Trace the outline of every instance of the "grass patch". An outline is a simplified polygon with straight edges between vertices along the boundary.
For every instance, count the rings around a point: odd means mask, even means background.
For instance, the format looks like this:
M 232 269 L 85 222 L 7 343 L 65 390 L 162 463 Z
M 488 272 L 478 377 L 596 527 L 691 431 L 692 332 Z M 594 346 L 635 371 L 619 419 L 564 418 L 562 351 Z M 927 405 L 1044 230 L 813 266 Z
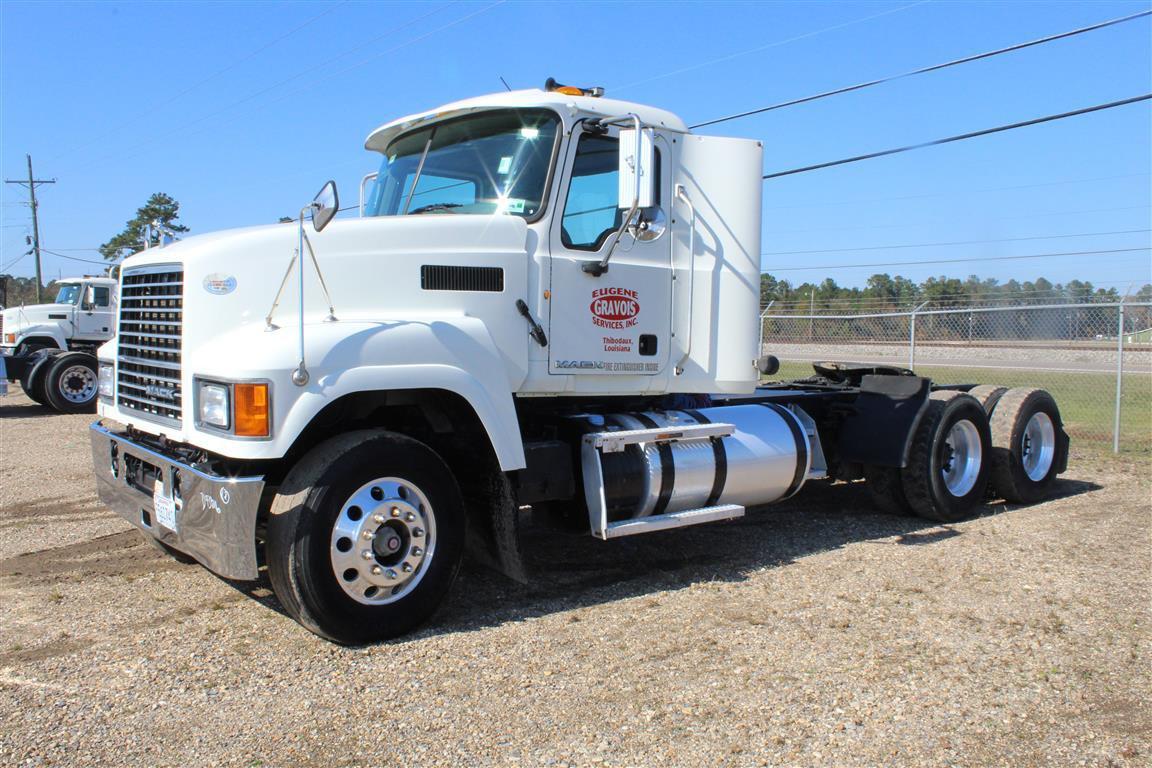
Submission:
M 1013 387 L 1038 387 L 1048 390 L 1058 402 L 1067 431 L 1073 440 L 1073 447 L 1111 452 L 1113 435 L 1116 380 L 1113 374 L 1015 369 L 975 369 L 935 366 L 917 366 L 917 373 L 941 384 L 992 384 Z M 1146 373 L 1125 373 L 1122 383 L 1120 446 L 1122 454 L 1139 457 L 1152 457 L 1152 376 Z M 784 380 L 802 378 L 812 375 L 811 363 L 782 361 L 780 371 L 771 378 Z

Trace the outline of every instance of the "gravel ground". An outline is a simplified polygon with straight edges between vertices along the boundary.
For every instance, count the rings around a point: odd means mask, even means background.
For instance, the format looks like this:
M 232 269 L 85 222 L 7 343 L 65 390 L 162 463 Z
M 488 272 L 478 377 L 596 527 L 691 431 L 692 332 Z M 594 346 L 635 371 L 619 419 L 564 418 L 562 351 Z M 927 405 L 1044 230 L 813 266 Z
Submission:
M 478 568 L 467 568 L 434 624 L 402 641 L 360 649 L 337 648 L 311 635 L 283 615 L 264 584 L 235 584 L 161 555 L 93 499 L 84 416 L 48 415 L 18 393 L 0 408 L 0 765 L 281 766 L 476 766 L 1047 765 L 1138 766 L 1152 761 L 1152 567 L 1149 467 L 1077 452 L 1056 500 L 1029 507 L 988 506 L 981 517 L 961 525 L 935 526 L 872 512 L 859 485 L 813 486 L 791 503 L 724 524 L 607 543 L 576 535 L 532 530 L 527 539 L 540 573 L 530 586 L 517 586 Z

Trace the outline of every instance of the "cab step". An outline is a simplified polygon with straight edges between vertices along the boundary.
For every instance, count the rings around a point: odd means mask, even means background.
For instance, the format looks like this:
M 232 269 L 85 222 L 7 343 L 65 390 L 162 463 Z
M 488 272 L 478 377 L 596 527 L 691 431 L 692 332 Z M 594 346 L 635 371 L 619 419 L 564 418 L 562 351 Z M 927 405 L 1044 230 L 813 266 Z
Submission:
M 641 518 L 631 519 L 607 524 L 602 533 L 596 533 L 598 538 L 609 539 L 644 533 L 742 517 L 745 513 L 745 509 L 742 505 L 729 504 L 675 512 Z

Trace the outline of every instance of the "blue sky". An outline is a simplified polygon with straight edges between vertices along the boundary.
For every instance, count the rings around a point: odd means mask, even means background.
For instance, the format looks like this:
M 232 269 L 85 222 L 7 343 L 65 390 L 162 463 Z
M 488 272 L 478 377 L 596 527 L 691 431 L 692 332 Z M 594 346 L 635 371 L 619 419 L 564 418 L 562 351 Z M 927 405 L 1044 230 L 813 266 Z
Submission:
M 4 1 L 0 6 L 0 167 L 6 180 L 26 175 L 24 154 L 32 153 L 37 176 L 59 182 L 39 189 L 43 247 L 78 258 L 99 258 L 93 249 L 116 233 L 152 192 L 165 191 L 182 203 L 182 220 L 196 233 L 275 220 L 296 211 L 331 176 L 347 202 L 355 202 L 359 178 L 378 164 L 362 143 L 372 128 L 392 118 L 504 87 L 538 87 L 549 76 L 574 84 L 606 86 L 610 95 L 670 108 L 691 123 L 1076 28 L 1149 8 L 1148 2 L 627 2 L 363 2 L 69 3 Z M 1149 252 L 910 266 L 855 267 L 865 263 L 969 258 L 1147 247 L 1152 209 L 1152 126 L 1148 102 L 1064 121 L 766 182 L 764 190 L 763 269 L 795 283 L 832 276 L 842 285 L 859 285 L 876 271 L 920 279 L 933 275 L 1091 281 L 1120 288 L 1152 280 Z M 705 129 L 765 141 L 765 171 L 790 168 L 1070 110 L 1152 91 L 1152 26 L 1146 18 L 1063 41 Z M 23 188 L 6 184 L 0 192 L 0 271 L 34 274 L 24 237 L 31 224 Z M 45 254 L 45 277 L 99 269 Z M 973 245 L 891 248 L 886 246 L 978 240 Z

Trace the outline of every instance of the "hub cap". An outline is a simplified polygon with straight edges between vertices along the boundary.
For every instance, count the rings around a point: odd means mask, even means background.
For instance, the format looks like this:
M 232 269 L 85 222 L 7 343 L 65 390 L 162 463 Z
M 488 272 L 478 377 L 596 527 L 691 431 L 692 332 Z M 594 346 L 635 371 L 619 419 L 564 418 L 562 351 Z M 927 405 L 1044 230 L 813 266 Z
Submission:
M 971 492 L 978 479 L 982 462 L 982 448 L 979 431 L 973 423 L 965 419 L 955 423 L 949 431 L 943 447 L 944 455 L 941 464 L 941 473 L 947 489 L 953 496 L 962 497 Z
M 335 578 L 347 595 L 363 604 L 380 605 L 399 600 L 413 590 L 423 577 L 434 554 L 436 542 L 435 518 L 430 504 L 422 492 L 410 482 L 396 478 L 379 478 L 363 485 L 344 502 L 333 528 L 330 545 L 330 558 Z
M 1055 430 L 1052 420 L 1045 412 L 1035 412 L 1025 426 L 1021 447 L 1021 460 L 1024 471 L 1032 481 L 1039 482 L 1047 475 L 1051 468 L 1055 452 Z
M 60 383 L 59 392 L 67 401 L 78 404 L 85 403 L 92 399 L 96 392 L 98 384 L 96 375 L 91 369 L 84 365 L 74 365 L 66 369 L 59 378 Z

